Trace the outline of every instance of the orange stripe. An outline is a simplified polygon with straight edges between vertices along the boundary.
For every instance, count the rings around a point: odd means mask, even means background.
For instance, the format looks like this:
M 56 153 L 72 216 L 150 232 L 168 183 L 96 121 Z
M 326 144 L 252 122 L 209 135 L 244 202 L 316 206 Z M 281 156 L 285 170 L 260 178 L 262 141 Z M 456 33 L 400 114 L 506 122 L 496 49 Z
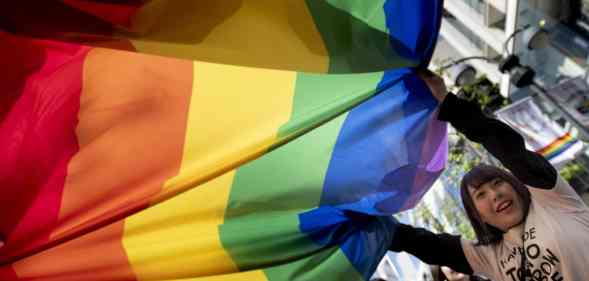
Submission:
M 14 263 L 13 267 L 20 279 L 32 279 L 40 281 L 75 281 L 136 280 L 135 276 L 128 263 L 127 258 L 121 244 L 120 238 L 123 234 L 124 223 L 120 222 L 109 226 L 35 255 Z
M 191 95 L 193 74 L 193 62 L 98 48 L 90 52 L 85 63 L 83 89 L 80 103 L 79 124 L 76 131 L 81 148 L 69 164 L 59 217 L 59 224 L 52 234 L 52 239 L 58 239 L 104 222 L 139 205 L 148 205 L 150 197 L 158 193 L 167 179 L 177 174 L 181 164 L 188 109 Z

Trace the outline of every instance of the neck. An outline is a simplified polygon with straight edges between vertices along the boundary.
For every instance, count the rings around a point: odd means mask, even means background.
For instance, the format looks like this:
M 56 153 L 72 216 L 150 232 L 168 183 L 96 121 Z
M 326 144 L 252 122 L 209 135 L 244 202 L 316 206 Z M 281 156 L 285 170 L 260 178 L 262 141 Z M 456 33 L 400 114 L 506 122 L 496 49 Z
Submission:
M 521 222 L 520 223 L 514 226 L 513 226 L 506 231 L 503 236 L 507 239 L 515 243 L 520 244 L 523 242 L 522 237 L 523 231 L 524 233 L 524 224 L 525 223 Z

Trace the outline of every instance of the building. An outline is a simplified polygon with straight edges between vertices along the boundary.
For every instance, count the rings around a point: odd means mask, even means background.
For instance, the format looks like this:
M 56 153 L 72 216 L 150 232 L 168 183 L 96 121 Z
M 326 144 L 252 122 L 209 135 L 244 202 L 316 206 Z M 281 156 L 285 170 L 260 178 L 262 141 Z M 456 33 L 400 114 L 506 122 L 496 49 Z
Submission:
M 574 77 L 583 76 L 586 80 L 589 73 L 589 0 L 445 0 L 444 7 L 445 12 L 441 32 L 441 36 L 449 45 L 457 57 L 483 56 L 489 58 L 496 58 L 508 51 L 518 54 L 523 64 L 530 65 L 536 72 L 540 82 L 549 87 L 567 77 Z M 468 62 L 481 73 L 485 73 L 490 80 L 500 84 L 501 94 L 505 96 L 526 96 L 527 90 L 523 90 L 510 86 L 508 75 L 503 75 L 498 71 L 497 63 L 490 63 L 483 60 L 473 60 Z M 540 21 L 544 21 L 550 39 L 548 47 L 540 50 L 529 50 L 527 46 L 523 46 L 522 33 L 510 36 L 517 30 L 528 25 L 536 26 Z

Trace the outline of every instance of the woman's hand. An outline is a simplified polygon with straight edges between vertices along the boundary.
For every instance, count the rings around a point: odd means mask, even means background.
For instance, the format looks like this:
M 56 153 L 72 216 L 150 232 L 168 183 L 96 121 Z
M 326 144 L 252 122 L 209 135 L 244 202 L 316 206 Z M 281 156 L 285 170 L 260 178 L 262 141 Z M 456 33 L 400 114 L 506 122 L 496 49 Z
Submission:
M 442 266 L 441 269 L 444 274 L 445 275 L 447 280 L 452 281 L 468 281 L 470 280 L 469 276 L 466 275 L 462 273 L 457 272 L 450 268 L 445 266 Z
M 427 69 L 419 69 L 417 72 L 418 76 L 424 81 L 432 93 L 433 96 L 441 103 L 442 103 L 448 93 L 446 86 L 444 82 L 443 78 Z

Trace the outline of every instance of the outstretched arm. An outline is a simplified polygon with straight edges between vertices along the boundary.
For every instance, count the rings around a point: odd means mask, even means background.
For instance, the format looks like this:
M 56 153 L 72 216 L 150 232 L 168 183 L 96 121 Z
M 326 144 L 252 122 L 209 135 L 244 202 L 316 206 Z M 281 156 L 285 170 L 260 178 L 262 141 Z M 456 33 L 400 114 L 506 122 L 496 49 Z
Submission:
M 557 172 L 551 164 L 542 156 L 526 149 L 523 137 L 516 131 L 504 123 L 496 119 L 485 116 L 476 103 L 460 99 L 447 91 L 442 78 L 428 71 L 421 71 L 420 76 L 429 87 L 436 99 L 441 102 L 438 120 L 450 122 L 452 126 L 462 133 L 470 140 L 481 144 L 522 182 L 530 186 L 549 190 L 555 186 L 557 177 Z
M 396 252 L 404 251 L 418 258 L 426 263 L 443 266 L 447 266 L 459 272 L 467 274 L 472 274 L 472 270 L 466 258 L 463 250 L 460 236 L 445 234 L 436 234 L 422 228 L 416 228 L 409 225 L 401 224 L 397 227 L 394 236 L 393 241 L 389 249 Z

